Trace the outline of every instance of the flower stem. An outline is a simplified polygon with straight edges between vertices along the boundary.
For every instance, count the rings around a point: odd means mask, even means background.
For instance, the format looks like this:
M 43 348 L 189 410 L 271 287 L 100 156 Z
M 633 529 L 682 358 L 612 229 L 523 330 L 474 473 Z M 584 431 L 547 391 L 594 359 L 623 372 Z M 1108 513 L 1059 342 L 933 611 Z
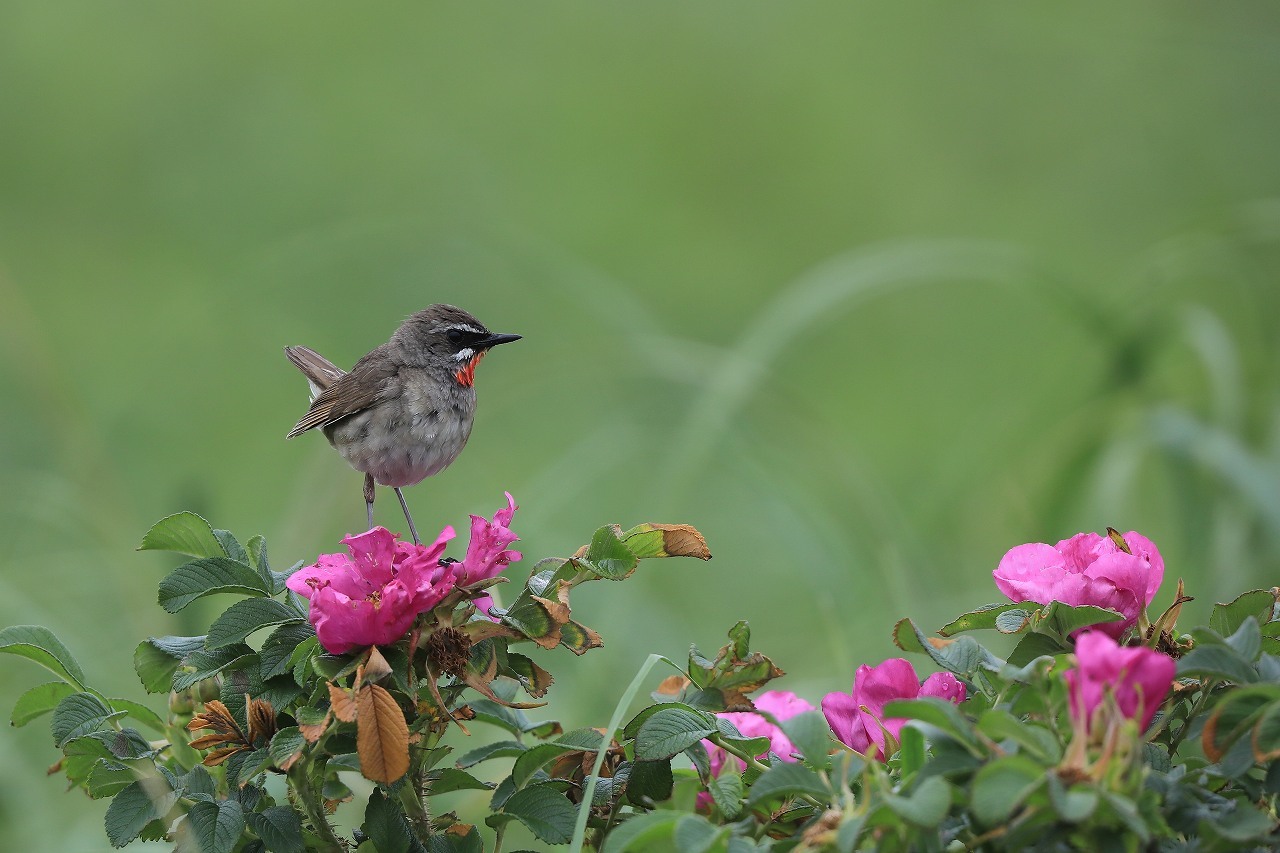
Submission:
M 324 844 L 321 849 L 327 853 L 344 853 L 346 848 L 336 835 L 328 822 L 324 807 L 314 782 L 317 775 L 322 779 L 324 771 L 324 764 L 310 757 L 305 761 L 301 761 L 290 770 L 288 776 L 297 792 L 297 796 L 314 830 Z

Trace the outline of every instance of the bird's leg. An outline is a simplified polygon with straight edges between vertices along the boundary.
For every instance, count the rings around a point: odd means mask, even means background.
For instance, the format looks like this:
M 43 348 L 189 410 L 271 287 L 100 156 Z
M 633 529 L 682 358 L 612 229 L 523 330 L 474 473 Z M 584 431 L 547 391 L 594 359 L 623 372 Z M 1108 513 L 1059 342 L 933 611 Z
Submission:
M 375 497 L 375 481 L 371 474 L 365 473 L 363 492 L 367 510 L 367 515 L 368 529 L 372 529 L 374 525 L 373 520 L 373 508 Z
M 414 544 L 421 544 L 419 537 L 412 519 L 405 499 L 399 487 L 393 487 L 396 494 L 402 507 L 408 526 Z

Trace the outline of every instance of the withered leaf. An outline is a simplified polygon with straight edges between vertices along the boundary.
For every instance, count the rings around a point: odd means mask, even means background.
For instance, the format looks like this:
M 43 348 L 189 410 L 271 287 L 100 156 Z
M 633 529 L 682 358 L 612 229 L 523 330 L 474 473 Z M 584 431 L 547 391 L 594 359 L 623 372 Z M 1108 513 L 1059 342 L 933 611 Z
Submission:
M 355 703 L 357 710 L 357 747 L 363 776 L 373 781 L 389 785 L 403 776 L 409 768 L 409 733 L 405 718 L 400 708 L 390 693 L 380 686 L 365 684 L 357 694 Z
M 392 668 L 376 646 L 371 646 L 365 664 L 363 676 L 365 683 L 375 683 L 392 674 Z
M 350 693 L 329 681 L 328 686 L 333 715 L 343 722 L 352 722 L 357 720 L 357 707 Z
M 704 537 L 697 529 L 689 525 L 679 524 L 651 524 L 653 528 L 662 532 L 663 550 L 667 556 L 685 556 L 708 560 L 712 557 Z

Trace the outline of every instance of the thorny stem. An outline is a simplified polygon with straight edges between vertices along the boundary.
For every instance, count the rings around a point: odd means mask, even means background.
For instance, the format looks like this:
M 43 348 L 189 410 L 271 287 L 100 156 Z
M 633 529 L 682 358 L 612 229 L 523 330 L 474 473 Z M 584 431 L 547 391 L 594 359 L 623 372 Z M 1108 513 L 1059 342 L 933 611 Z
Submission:
M 344 853 L 346 847 L 336 835 L 328 822 L 323 805 L 316 791 L 313 775 L 324 776 L 324 762 L 309 758 L 292 768 L 288 775 L 293 783 L 304 810 L 313 828 L 325 845 L 322 849 L 328 853 Z
M 1204 708 L 1210 698 L 1216 684 L 1214 680 L 1210 679 L 1202 683 L 1200 697 L 1193 706 L 1178 734 L 1171 739 L 1169 746 L 1170 754 L 1175 754 L 1180 744 L 1189 732 L 1193 720 Z

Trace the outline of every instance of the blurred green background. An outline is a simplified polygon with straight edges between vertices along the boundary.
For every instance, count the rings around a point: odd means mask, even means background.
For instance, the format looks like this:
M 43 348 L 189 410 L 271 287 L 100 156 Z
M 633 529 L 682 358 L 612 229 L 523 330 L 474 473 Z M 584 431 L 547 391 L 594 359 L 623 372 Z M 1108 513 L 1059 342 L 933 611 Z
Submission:
M 893 655 L 888 629 L 905 614 L 929 626 L 999 597 L 989 573 L 1008 547 L 1110 526 L 1143 531 L 1163 549 L 1170 578 L 1186 577 L 1196 619 L 1216 600 L 1277 581 L 1280 549 L 1280 9 L 1273 4 L 1129 3 L 1059 9 L 1033 4 L 407 4 L 399 5 L 8 3 L 0 7 L 0 519 L 0 622 L 54 627 L 104 692 L 136 696 L 131 650 L 146 635 L 191 633 L 201 615 L 171 618 L 153 604 L 157 582 L 176 560 L 132 550 L 154 519 L 187 508 L 242 536 L 266 533 L 277 567 L 315 556 L 364 524 L 359 478 L 316 436 L 282 440 L 306 405 L 305 385 L 280 348 L 307 343 L 346 367 L 413 311 L 440 300 L 465 306 L 493 328 L 527 336 L 480 367 L 478 425 L 458 464 L 407 493 L 420 527 L 465 526 L 467 512 L 493 513 L 508 488 L 522 505 L 515 524 L 531 559 L 570 553 L 604 522 L 686 521 L 705 531 L 716 559 L 649 564 L 626 585 L 592 584 L 575 596 L 575 615 L 604 632 L 607 647 L 580 660 L 546 653 L 558 681 L 549 711 L 570 726 L 600 725 L 646 654 L 717 648 L 735 619 L 750 618 L 756 644 L 790 673 L 782 684 L 812 700 L 849 685 L 856 665 Z M 63 794 L 46 726 L 38 723 L 0 737 L 0 822 L 11 850 L 102 851 L 101 804 Z M 3 707 L 43 675 L 26 661 L 0 659 Z M 378 520 L 400 526 L 393 496 L 385 494 Z

